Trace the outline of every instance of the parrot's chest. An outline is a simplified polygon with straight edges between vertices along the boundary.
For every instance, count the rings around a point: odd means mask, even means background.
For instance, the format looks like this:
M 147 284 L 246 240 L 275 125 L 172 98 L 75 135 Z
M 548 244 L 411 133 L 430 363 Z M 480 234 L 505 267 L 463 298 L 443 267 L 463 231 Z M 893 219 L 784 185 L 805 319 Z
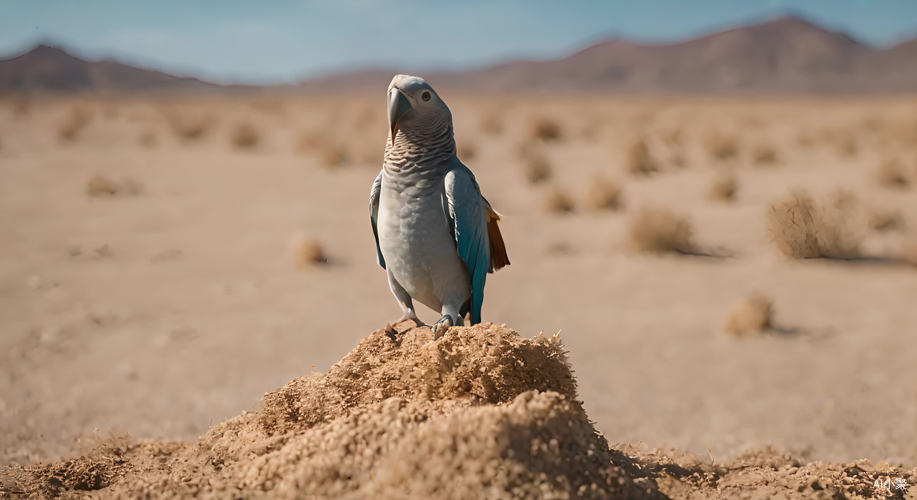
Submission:
M 411 296 L 437 310 L 444 296 L 451 293 L 453 288 L 469 287 L 467 273 L 458 255 L 443 207 L 442 181 L 428 180 L 415 181 L 406 186 L 383 178 L 379 209 L 379 237 L 380 247 L 388 269 Z
M 396 260 L 404 260 L 406 264 L 416 265 L 427 261 L 438 253 L 451 249 L 451 253 L 455 253 L 455 245 L 451 238 L 446 218 L 442 206 L 442 194 L 434 189 L 423 191 L 413 188 L 401 190 L 383 186 L 380 198 L 379 216 L 380 222 L 379 232 L 380 242 L 387 263 L 389 258 Z

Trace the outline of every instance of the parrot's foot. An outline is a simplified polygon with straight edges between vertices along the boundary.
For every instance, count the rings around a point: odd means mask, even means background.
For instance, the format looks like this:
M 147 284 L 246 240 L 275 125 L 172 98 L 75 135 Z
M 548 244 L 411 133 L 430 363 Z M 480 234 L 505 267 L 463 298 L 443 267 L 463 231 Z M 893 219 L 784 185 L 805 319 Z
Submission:
M 455 318 L 449 314 L 444 314 L 441 319 L 434 324 L 432 328 L 434 335 L 434 340 L 439 339 L 447 331 L 449 327 L 456 326 L 461 326 L 463 323 L 461 316 Z
M 406 313 L 399 319 L 394 323 L 397 324 L 409 320 L 413 322 L 414 326 L 418 327 L 425 326 L 425 323 L 419 319 L 413 311 L 409 312 L 411 313 Z

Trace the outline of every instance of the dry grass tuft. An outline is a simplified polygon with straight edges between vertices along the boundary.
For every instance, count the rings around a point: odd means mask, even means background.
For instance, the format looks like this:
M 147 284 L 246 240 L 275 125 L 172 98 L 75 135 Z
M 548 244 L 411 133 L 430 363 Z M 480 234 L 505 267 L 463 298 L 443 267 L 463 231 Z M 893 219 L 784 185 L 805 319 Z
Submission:
M 901 189 L 909 186 L 910 180 L 904 167 L 900 161 L 896 159 L 892 159 L 882 163 L 875 172 L 876 181 L 882 186 L 890 188 L 896 188 Z
M 327 254 L 319 241 L 304 235 L 298 234 L 293 239 L 290 246 L 290 253 L 293 264 L 296 268 L 301 269 L 316 265 L 324 264 L 328 262 Z
M 558 122 L 548 117 L 539 117 L 532 120 L 530 127 L 529 137 L 543 141 L 555 141 L 562 138 L 562 129 Z
M 619 210 L 622 206 L 622 190 L 619 184 L 601 175 L 596 175 L 590 182 L 586 195 L 585 203 L 586 207 L 592 210 Z
M 766 225 L 771 240 L 784 255 L 791 258 L 853 258 L 861 256 L 860 248 L 862 236 L 851 228 L 851 206 L 844 207 L 840 202 L 819 206 L 805 190 L 799 190 L 791 193 L 786 197 L 771 205 L 766 216 Z
M 762 294 L 757 293 L 742 299 L 734 305 L 727 315 L 723 328 L 724 332 L 731 335 L 760 334 L 772 326 L 773 303 L 770 298 Z
M 116 181 L 101 174 L 95 174 L 87 181 L 85 190 L 87 195 L 94 197 L 113 196 L 118 193 L 118 185 Z
M 758 144 L 752 152 L 752 160 L 755 165 L 763 166 L 776 164 L 779 160 L 776 148 L 769 144 Z
M 638 138 L 627 147 L 625 151 L 624 162 L 625 171 L 632 175 L 649 175 L 659 171 L 659 166 L 657 162 L 651 154 L 648 146 L 644 138 Z
M 539 150 L 533 149 L 523 149 L 523 173 L 527 181 L 532 184 L 538 184 L 547 181 L 552 177 L 553 171 L 552 167 L 545 153 Z
M 95 174 L 87 180 L 85 187 L 85 191 L 88 196 L 94 197 L 134 196 L 139 194 L 143 191 L 142 184 L 135 179 L 128 177 L 118 181 L 102 174 Z
M 546 192 L 544 199 L 544 205 L 548 212 L 552 213 L 561 214 L 572 213 L 575 208 L 572 198 L 562 189 L 556 186 Z
M 176 113 L 167 114 L 167 120 L 172 131 L 180 140 L 189 141 L 197 140 L 203 138 L 209 130 L 213 124 L 213 119 L 209 115 L 202 113 L 195 114 L 189 113 Z
M 721 161 L 731 160 L 738 156 L 739 150 L 739 140 L 735 135 L 714 130 L 706 132 L 703 140 L 703 144 L 709 155 L 714 158 Z
M 91 121 L 91 115 L 89 111 L 80 106 L 75 106 L 58 122 L 57 134 L 59 140 L 70 142 L 75 141 L 79 134 Z
M 720 172 L 712 181 L 708 189 L 708 198 L 715 201 L 730 201 L 734 199 L 738 190 L 738 182 L 736 176 L 729 172 Z
M 261 135 L 258 129 L 250 122 L 240 122 L 235 125 L 232 130 L 230 136 L 230 141 L 233 146 L 239 149 L 249 149 L 258 145 L 261 139 Z
M 645 252 L 660 253 L 674 252 L 679 253 L 692 253 L 697 250 L 693 240 L 693 227 L 688 219 L 670 210 L 662 208 L 644 208 L 635 214 L 631 219 L 628 232 L 629 240 L 634 249 Z

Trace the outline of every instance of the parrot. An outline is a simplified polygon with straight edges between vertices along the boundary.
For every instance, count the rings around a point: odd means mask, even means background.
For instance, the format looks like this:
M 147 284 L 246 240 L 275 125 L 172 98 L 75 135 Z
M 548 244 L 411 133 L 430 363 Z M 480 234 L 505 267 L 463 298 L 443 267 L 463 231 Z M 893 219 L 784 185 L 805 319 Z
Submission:
M 404 315 L 394 323 L 410 320 L 418 326 L 424 325 L 417 315 L 413 301 L 416 300 L 442 315 L 432 327 L 435 341 L 453 326 L 463 326 L 466 314 L 472 325 L 480 323 L 486 275 L 510 264 L 503 238 L 498 225 L 501 216 L 482 195 L 474 174 L 457 157 L 450 109 L 433 88 L 423 78 L 409 75 L 395 75 L 388 87 L 387 94 L 388 131 L 382 168 L 372 184 L 370 196 L 370 221 L 375 240 L 378 264 L 386 271 L 389 286 Z

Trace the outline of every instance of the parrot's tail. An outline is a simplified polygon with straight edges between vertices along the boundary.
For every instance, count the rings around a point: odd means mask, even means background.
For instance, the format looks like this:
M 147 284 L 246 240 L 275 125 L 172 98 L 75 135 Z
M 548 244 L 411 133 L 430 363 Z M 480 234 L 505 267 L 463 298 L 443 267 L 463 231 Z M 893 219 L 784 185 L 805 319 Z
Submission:
M 498 270 L 510 264 L 505 244 L 498 225 L 500 216 L 485 199 L 487 229 L 490 246 L 490 265 L 488 270 L 491 272 Z

